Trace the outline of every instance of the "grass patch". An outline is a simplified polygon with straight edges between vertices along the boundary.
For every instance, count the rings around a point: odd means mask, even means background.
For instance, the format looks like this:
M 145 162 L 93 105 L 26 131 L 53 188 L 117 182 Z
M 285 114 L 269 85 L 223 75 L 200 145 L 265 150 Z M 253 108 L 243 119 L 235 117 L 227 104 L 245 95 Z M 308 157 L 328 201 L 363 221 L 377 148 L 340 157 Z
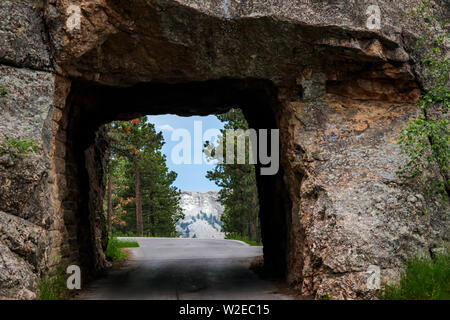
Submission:
M 406 264 L 406 269 L 398 284 L 390 285 L 386 285 L 380 297 L 386 300 L 450 300 L 450 252 L 438 254 L 434 259 L 414 257 L 409 259 Z
M 0 86 L 0 97 L 2 97 L 6 96 L 8 92 L 7 93 L 7 88 L 4 86 Z
M 116 238 L 114 237 L 110 237 L 108 243 L 105 253 L 106 256 L 109 261 L 122 261 L 127 258 L 127 253 L 121 250 L 121 249 L 126 248 L 139 247 L 139 243 L 132 241 L 120 241 Z
M 262 242 L 261 241 L 257 241 L 251 240 L 245 237 L 235 234 L 227 234 L 226 239 L 231 240 L 236 240 L 244 242 L 252 246 L 263 246 Z
M 121 248 L 130 248 L 139 247 L 139 244 L 137 242 L 133 241 L 118 241 L 118 247 Z
M 51 275 L 47 275 L 43 277 L 40 281 L 37 286 L 37 300 L 62 300 L 66 298 L 68 294 L 67 286 L 66 281 L 66 274 L 61 270 L 59 270 Z
M 171 234 L 164 233 L 158 234 L 158 233 L 153 235 L 149 234 L 137 235 L 136 233 L 132 232 L 122 232 L 114 230 L 112 234 L 115 237 L 120 237 L 139 238 L 179 238 L 179 234 L 177 233 L 169 233 Z
M 31 152 L 38 152 L 39 148 L 36 142 L 32 139 L 26 139 L 7 138 L 0 143 L 0 154 L 9 154 L 12 156 L 25 155 Z
M 116 238 L 110 238 L 108 242 L 107 248 L 105 252 L 106 258 L 110 261 L 120 261 L 124 260 L 127 256 L 125 252 L 122 251 L 119 242 Z

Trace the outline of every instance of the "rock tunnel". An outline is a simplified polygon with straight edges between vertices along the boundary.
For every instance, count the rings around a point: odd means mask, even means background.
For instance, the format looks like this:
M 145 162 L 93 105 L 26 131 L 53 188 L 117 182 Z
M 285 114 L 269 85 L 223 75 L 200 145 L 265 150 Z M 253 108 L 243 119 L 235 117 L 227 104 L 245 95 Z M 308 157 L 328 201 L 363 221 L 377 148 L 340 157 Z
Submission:
M 280 129 L 280 170 L 276 176 L 257 176 L 265 263 L 272 272 L 282 276 L 300 293 L 318 298 L 367 299 L 376 297 L 377 290 L 366 286 L 368 266 L 379 267 L 383 281 L 395 280 L 410 253 L 424 252 L 449 238 L 448 202 L 438 202 L 427 194 L 425 184 L 436 172 L 418 181 L 405 180 L 394 173 L 407 161 L 395 141 L 399 131 L 419 113 L 417 104 L 423 85 L 423 72 L 418 65 L 414 44 L 420 28 L 411 17 L 403 14 L 412 8 L 410 1 L 378 0 L 384 17 L 379 29 L 367 29 L 366 1 L 274 1 L 134 0 L 81 0 L 11 1 L 0 1 L 0 31 L 7 36 L 0 38 L 0 85 L 7 88 L 8 94 L 0 99 L 0 140 L 10 137 L 35 139 L 41 151 L 19 159 L 0 158 L 0 257 L 7 262 L 0 270 L 0 297 L 33 298 L 38 278 L 56 268 L 77 262 L 94 277 L 105 269 L 101 227 L 106 143 L 100 126 L 110 121 L 157 114 L 200 115 L 220 113 L 234 107 L 242 108 L 251 128 Z
M 105 186 L 104 170 L 108 145 L 106 136 L 102 135 L 101 125 L 114 120 L 130 120 L 140 116 L 170 113 L 184 116 L 213 114 L 226 112 L 231 107 L 241 107 L 253 129 L 277 129 L 273 110 L 277 102 L 276 96 L 277 90 L 270 82 L 254 79 L 232 80 L 221 80 L 180 84 L 140 84 L 126 88 L 118 88 L 102 86 L 84 81 L 72 83 L 65 110 L 61 115 L 60 125 L 56 137 L 57 143 L 54 160 L 57 177 L 56 184 L 64 186 L 64 195 L 62 199 L 60 216 L 67 217 L 64 221 L 69 241 L 69 245 L 63 254 L 67 261 L 80 261 L 84 269 L 84 274 L 93 276 L 104 271 L 106 262 L 103 252 L 105 245 L 101 237 L 106 235 L 102 229 L 103 201 Z M 284 276 L 286 269 L 286 249 L 288 238 L 289 215 L 291 211 L 289 196 L 283 181 L 283 172 L 279 171 L 275 176 L 257 176 L 261 209 L 260 216 L 264 241 L 267 271 L 273 275 Z

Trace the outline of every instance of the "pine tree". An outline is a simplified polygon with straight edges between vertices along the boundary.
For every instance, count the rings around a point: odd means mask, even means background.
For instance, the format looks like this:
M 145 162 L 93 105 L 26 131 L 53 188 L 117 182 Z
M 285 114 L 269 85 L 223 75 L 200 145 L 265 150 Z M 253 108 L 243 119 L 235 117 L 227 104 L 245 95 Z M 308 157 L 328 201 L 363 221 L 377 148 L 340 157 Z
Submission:
M 110 124 L 109 129 L 112 145 L 112 154 L 110 174 L 109 179 L 113 182 L 111 188 L 112 195 L 111 204 L 117 214 L 112 217 L 112 222 L 115 226 L 115 230 L 127 234 L 135 230 L 137 235 L 162 236 L 176 236 L 175 223 L 183 216 L 179 204 L 179 191 L 172 184 L 176 178 L 176 173 L 168 170 L 165 157 L 159 152 L 164 143 L 162 133 L 156 133 L 154 126 L 147 121 L 147 117 L 129 121 L 117 121 Z
M 220 163 L 215 166 L 215 168 L 207 173 L 207 178 L 215 182 L 221 189 L 219 192 L 219 200 L 224 207 L 224 212 L 221 217 L 223 224 L 222 229 L 228 237 L 232 237 L 236 235 L 247 238 L 254 241 L 260 241 L 261 237 L 260 232 L 258 215 L 259 211 L 258 198 L 254 165 L 248 162 L 249 145 L 247 141 L 246 150 L 246 164 Z M 222 154 L 226 154 L 226 130 L 231 129 L 235 130 L 239 129 L 248 130 L 248 124 L 241 110 L 237 109 L 232 109 L 227 114 L 218 115 L 218 118 L 225 123 L 224 129 L 221 131 L 222 135 L 215 146 L 207 141 L 206 146 L 206 150 L 210 157 L 220 160 L 217 145 L 222 146 L 224 150 Z
M 178 175 L 174 171 L 168 171 L 166 164 L 166 157 L 159 151 L 151 153 L 149 152 L 145 154 L 141 161 L 142 175 L 143 210 L 144 226 L 144 234 L 152 236 L 162 236 L 169 237 L 178 236 L 175 227 L 176 222 L 184 217 L 179 203 L 180 191 L 172 185 Z

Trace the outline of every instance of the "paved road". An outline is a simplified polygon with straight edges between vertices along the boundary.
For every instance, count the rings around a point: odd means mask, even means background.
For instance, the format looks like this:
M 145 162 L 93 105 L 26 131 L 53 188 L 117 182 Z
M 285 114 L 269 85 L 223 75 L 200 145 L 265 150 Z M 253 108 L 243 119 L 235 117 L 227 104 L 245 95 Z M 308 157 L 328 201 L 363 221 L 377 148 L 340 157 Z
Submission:
M 132 255 L 131 260 L 119 269 L 113 270 L 105 277 L 94 282 L 76 298 L 83 299 L 146 299 L 171 300 L 180 299 L 205 300 L 224 299 L 247 300 L 292 299 L 288 296 L 274 293 L 277 289 L 274 283 L 261 279 L 249 269 L 250 262 L 257 256 L 262 255 L 262 247 L 253 247 L 241 242 L 226 240 L 176 239 L 162 238 L 123 238 L 137 241 L 141 247 L 131 249 Z

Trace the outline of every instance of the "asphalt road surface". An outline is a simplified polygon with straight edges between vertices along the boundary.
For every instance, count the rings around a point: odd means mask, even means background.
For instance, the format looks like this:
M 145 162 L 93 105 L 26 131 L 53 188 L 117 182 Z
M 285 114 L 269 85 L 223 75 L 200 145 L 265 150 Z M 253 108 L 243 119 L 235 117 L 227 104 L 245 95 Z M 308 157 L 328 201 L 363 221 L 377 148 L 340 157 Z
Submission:
M 238 241 L 226 240 L 183 239 L 173 238 L 119 238 L 137 241 L 141 247 L 131 249 L 131 258 L 124 266 L 110 271 L 107 276 L 93 282 L 78 295 L 76 299 L 138 299 L 161 300 L 212 300 L 217 299 L 250 300 L 286 300 L 292 298 L 286 295 L 275 293 L 278 289 L 275 283 L 262 279 L 248 268 L 255 257 L 262 255 L 262 247 L 254 247 Z

